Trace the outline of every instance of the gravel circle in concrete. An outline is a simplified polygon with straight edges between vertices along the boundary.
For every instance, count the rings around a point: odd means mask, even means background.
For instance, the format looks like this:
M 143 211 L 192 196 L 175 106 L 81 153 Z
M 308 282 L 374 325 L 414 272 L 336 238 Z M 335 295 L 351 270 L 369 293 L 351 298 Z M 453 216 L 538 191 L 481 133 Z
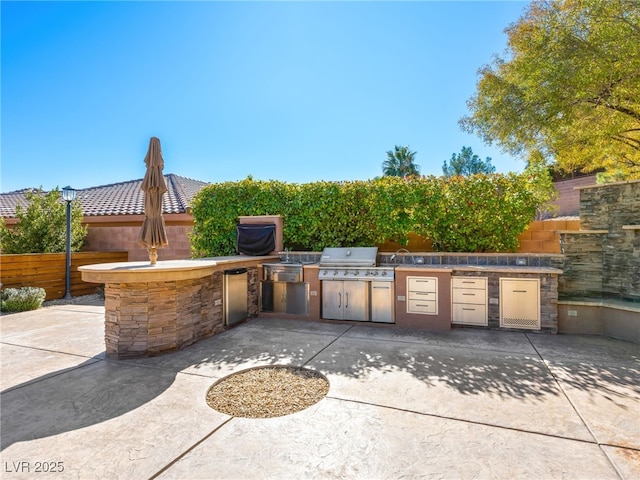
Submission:
M 252 418 L 268 418 L 288 415 L 305 409 L 315 404 L 327 395 L 329 388 L 329 382 L 323 375 L 315 371 L 299 367 L 283 366 L 266 366 L 252 368 L 235 373 L 221 379 L 214 383 L 207 393 L 206 400 L 208 405 L 219 412 L 237 417 Z

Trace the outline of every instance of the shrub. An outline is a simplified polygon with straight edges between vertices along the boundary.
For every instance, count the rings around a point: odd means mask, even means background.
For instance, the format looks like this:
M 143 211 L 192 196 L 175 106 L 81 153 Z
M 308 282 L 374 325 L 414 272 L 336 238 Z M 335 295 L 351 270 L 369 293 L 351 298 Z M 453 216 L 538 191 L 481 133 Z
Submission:
M 411 232 L 432 240 L 435 251 L 466 252 L 514 251 L 518 244 L 518 237 L 535 218 L 537 210 L 550 199 L 548 172 L 528 168 L 522 174 L 479 174 L 466 177 L 387 177 L 364 181 L 327 182 L 322 181 L 305 184 L 290 184 L 274 181 L 257 181 L 250 177 L 242 181 L 208 185 L 199 192 L 192 205 L 194 226 L 191 237 L 192 252 L 195 257 L 235 254 L 235 227 L 240 215 L 282 215 L 284 219 L 284 245 L 290 248 L 318 251 L 325 247 L 368 246 L 392 240 L 405 245 Z
M 46 193 L 40 189 L 24 193 L 28 203 L 26 207 L 16 205 L 16 217 L 18 222 L 12 229 L 6 225 L 3 218 L 0 218 L 0 250 L 5 254 L 44 253 L 51 253 L 66 252 L 66 205 L 61 200 L 60 190 L 56 189 Z M 71 251 L 80 251 L 88 231 L 86 226 L 82 225 L 83 216 L 81 205 L 77 200 L 71 203 Z
M 0 310 L 10 312 L 19 312 L 33 310 L 40 308 L 45 298 L 46 294 L 44 289 L 36 287 L 23 287 L 19 289 L 11 288 L 4 289 L 0 294 Z

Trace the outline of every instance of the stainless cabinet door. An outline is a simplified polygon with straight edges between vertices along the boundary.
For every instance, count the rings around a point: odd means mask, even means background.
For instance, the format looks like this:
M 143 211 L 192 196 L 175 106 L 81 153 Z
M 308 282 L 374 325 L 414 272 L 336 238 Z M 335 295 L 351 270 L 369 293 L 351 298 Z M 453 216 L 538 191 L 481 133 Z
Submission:
M 299 282 L 295 283 L 286 283 L 286 312 L 291 314 L 306 315 L 308 314 L 309 284 L 306 282 Z
M 540 279 L 500 278 L 500 326 L 504 327 L 530 329 L 540 329 Z
M 322 318 L 342 320 L 343 318 L 343 302 L 344 298 L 343 285 L 344 282 L 340 281 L 322 281 Z
M 371 319 L 373 322 L 394 323 L 394 282 L 372 282 L 371 285 Z
M 365 321 L 369 321 L 369 282 L 359 281 L 345 281 L 343 282 L 339 282 L 344 284 L 344 300 L 343 319 L 348 320 Z
M 262 311 L 269 312 L 286 312 L 286 297 L 287 291 L 285 282 L 262 281 Z
M 275 312 L 286 312 L 287 298 L 287 283 L 283 282 L 274 282 L 274 304 L 273 304 Z

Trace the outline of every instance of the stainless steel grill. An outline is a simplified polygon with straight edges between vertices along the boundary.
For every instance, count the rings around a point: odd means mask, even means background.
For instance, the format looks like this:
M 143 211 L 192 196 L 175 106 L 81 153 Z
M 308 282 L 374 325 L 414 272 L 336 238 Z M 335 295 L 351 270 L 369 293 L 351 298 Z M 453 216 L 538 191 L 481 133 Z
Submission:
M 352 248 L 325 248 L 319 261 L 319 278 L 322 282 L 322 317 L 329 319 L 367 321 L 393 323 L 394 319 L 393 299 L 394 293 L 394 267 L 376 267 L 377 247 L 354 247 Z
M 319 279 L 323 281 L 330 280 L 390 281 L 394 281 L 394 271 L 393 267 L 376 267 L 377 247 L 354 247 L 352 248 L 325 248 L 321 256 L 319 264 Z

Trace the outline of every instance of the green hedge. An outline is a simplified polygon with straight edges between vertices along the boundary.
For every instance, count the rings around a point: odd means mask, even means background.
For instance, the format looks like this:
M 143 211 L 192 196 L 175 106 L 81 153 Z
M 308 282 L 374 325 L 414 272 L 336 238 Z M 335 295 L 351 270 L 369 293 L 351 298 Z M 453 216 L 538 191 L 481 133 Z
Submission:
M 284 245 L 295 250 L 321 251 L 325 247 L 354 246 L 369 246 L 393 240 L 406 245 L 408 233 L 415 233 L 432 240 L 435 251 L 458 252 L 513 251 L 518 247 L 518 237 L 535 217 L 537 210 L 551 199 L 552 184 L 547 172 L 527 170 L 523 173 L 476 175 L 465 177 L 387 177 L 364 181 L 327 182 L 322 181 L 305 184 L 289 184 L 277 181 L 261 181 L 248 178 L 239 182 L 227 182 L 209 185 L 200 191 L 193 203 L 194 228 L 191 239 L 192 252 L 195 257 L 228 255 L 235 254 L 235 229 L 239 216 L 262 215 L 282 215 L 284 219 Z

